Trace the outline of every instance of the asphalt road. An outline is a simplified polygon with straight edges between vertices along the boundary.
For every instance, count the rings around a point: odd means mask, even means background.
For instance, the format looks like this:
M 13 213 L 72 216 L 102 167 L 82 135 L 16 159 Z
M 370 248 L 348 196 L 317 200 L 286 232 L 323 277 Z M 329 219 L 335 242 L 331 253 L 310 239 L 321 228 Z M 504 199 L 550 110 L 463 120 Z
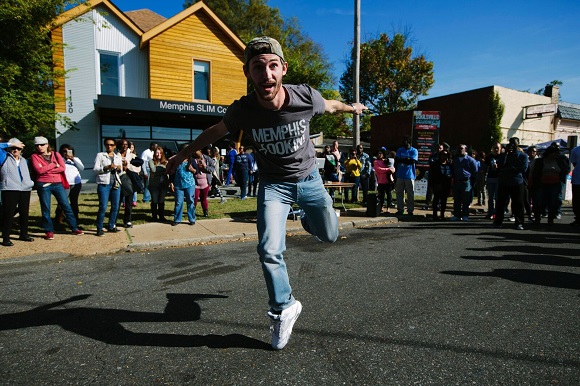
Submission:
M 522 231 L 486 228 L 482 220 L 468 223 L 410 223 L 345 231 L 335 245 L 320 244 L 308 236 L 289 237 L 286 256 L 296 297 L 302 301 L 304 308 L 289 345 L 282 351 L 270 351 L 265 289 L 253 242 L 226 244 L 82 258 L 54 255 L 0 261 L 0 385 L 54 385 L 85 384 L 152 385 L 156 384 L 241 385 L 576 385 L 580 384 L 580 229 L 561 224 Z

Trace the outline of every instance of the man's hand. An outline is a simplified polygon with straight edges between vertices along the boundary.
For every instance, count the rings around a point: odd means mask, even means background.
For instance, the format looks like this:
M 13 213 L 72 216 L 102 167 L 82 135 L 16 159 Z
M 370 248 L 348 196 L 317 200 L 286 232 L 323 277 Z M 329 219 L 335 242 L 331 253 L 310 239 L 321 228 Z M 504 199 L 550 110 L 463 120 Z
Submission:
M 345 103 L 335 100 L 325 100 L 325 112 L 330 113 L 341 112 L 346 113 L 350 113 L 358 115 L 364 111 L 369 109 L 366 106 L 360 103 L 345 104 Z
M 364 105 L 360 103 L 356 102 L 349 105 L 354 109 L 353 114 L 359 115 L 363 113 L 363 111 L 368 110 L 368 108 Z
M 185 159 L 184 155 L 182 153 L 178 153 L 170 157 L 166 166 L 166 172 L 169 176 L 170 175 L 174 174 L 176 169 Z

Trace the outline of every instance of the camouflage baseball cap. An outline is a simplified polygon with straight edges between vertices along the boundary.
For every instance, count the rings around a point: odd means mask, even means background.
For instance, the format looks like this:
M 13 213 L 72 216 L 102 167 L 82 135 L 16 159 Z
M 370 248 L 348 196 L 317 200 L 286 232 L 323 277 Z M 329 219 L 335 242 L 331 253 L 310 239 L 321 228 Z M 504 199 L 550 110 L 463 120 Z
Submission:
M 284 57 L 282 49 L 280 43 L 276 40 L 272 38 L 268 37 L 259 37 L 251 40 L 247 45 L 245 49 L 244 54 L 245 64 L 247 65 L 252 58 L 259 55 L 264 54 L 274 54 L 280 57 L 284 63 Z

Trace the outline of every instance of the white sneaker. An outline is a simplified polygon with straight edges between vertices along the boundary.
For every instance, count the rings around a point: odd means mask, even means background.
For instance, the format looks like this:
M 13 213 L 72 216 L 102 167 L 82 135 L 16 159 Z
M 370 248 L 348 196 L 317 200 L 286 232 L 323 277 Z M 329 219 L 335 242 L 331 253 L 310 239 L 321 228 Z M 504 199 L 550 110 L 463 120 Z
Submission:
M 300 302 L 296 300 L 294 304 L 288 308 L 282 311 L 281 315 L 275 314 L 270 311 L 268 313 L 269 319 L 270 317 L 271 344 L 274 349 L 279 350 L 283 349 L 289 341 L 294 324 L 301 312 L 302 306 Z

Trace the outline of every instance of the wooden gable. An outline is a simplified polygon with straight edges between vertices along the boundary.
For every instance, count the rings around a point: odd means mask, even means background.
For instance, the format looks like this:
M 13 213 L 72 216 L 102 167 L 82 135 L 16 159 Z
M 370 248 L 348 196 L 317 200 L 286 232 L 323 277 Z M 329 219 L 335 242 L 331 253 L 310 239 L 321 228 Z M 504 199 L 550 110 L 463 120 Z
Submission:
M 247 90 L 247 83 L 242 69 L 244 44 L 217 17 L 204 3 L 198 3 L 142 35 L 142 47 L 149 45 L 149 82 L 150 98 L 193 102 L 193 60 L 210 62 L 210 103 L 228 105 L 245 94 Z

